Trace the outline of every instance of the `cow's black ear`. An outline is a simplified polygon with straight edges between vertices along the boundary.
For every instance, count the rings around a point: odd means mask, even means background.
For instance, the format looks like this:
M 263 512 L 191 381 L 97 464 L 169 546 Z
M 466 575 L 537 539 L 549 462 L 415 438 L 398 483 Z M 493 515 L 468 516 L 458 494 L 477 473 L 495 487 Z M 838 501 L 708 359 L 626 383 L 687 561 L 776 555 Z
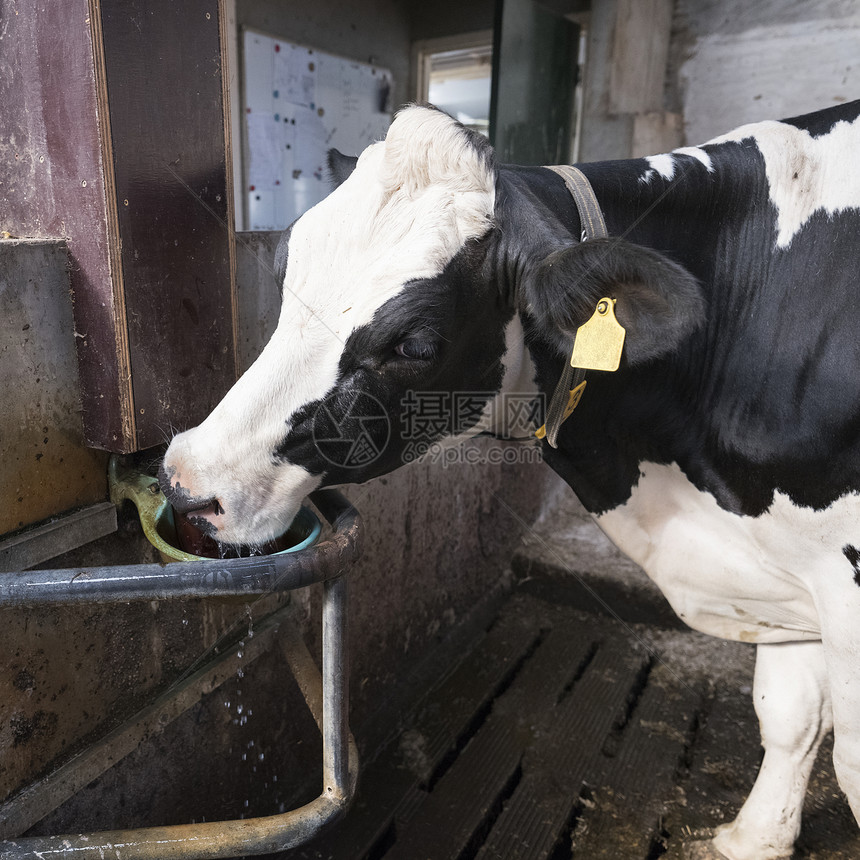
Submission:
M 328 151 L 327 157 L 329 170 L 334 187 L 337 187 L 345 181 L 351 174 L 355 168 L 358 158 L 351 156 L 347 156 L 341 153 L 336 149 L 333 148 Z
M 576 330 L 592 316 L 599 300 L 603 297 L 616 298 L 615 314 L 627 333 L 623 354 L 628 364 L 635 365 L 671 352 L 703 323 L 705 312 L 705 301 L 699 284 L 687 270 L 656 251 L 615 238 L 592 240 L 564 247 L 547 255 L 524 280 L 521 290 L 528 312 L 534 316 L 541 331 L 565 353 L 569 353 Z
M 274 274 L 277 282 L 279 293 L 282 295 L 284 279 L 288 260 L 289 242 L 292 226 L 291 224 L 281 235 L 276 249 L 274 261 Z

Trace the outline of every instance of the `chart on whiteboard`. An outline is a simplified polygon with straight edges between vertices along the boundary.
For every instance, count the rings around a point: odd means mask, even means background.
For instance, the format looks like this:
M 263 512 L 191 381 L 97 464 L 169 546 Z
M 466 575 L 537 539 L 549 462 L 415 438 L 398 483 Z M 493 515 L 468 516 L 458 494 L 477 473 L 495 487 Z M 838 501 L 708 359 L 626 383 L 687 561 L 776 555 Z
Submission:
M 327 195 L 331 188 L 326 162 L 327 150 L 335 148 L 348 155 L 357 155 L 368 145 L 383 138 L 391 120 L 392 73 L 385 69 L 339 57 L 250 30 L 243 31 L 243 106 L 245 123 L 243 143 L 243 169 L 246 201 L 245 224 L 249 230 L 281 230 Z

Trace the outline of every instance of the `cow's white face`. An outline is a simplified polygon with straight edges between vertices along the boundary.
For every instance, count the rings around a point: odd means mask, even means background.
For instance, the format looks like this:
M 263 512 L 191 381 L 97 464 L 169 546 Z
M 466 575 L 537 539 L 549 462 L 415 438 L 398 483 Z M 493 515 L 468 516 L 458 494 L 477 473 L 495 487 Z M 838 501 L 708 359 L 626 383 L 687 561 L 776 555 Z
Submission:
M 321 485 L 361 481 L 397 467 L 402 462 L 403 400 L 410 392 L 497 391 L 501 385 L 504 330 L 514 311 L 497 295 L 484 263 L 494 204 L 493 155 L 444 113 L 414 106 L 399 113 L 385 140 L 366 149 L 351 176 L 330 195 L 296 222 L 289 232 L 281 314 L 276 332 L 260 357 L 201 425 L 175 437 L 165 456 L 162 481 L 175 506 L 193 512 L 219 540 L 229 543 L 260 543 L 282 532 L 306 494 Z M 447 427 L 436 437 L 464 430 L 464 425 Z

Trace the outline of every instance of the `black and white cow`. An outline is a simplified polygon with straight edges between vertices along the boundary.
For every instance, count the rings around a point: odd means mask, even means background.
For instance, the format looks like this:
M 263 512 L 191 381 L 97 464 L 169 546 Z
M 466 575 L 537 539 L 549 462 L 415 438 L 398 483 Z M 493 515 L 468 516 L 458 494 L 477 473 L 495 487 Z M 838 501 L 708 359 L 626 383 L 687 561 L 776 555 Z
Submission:
M 488 143 L 439 111 L 414 105 L 399 112 L 385 140 L 366 149 L 345 181 L 287 231 L 278 250 L 284 298 L 278 329 L 260 357 L 201 426 L 176 436 L 165 457 L 163 481 L 170 496 L 225 542 L 263 541 L 291 519 L 305 494 L 322 485 L 365 480 L 399 466 L 403 455 L 402 402 L 410 391 L 485 391 L 486 413 L 505 392 L 552 393 L 576 332 L 603 296 L 616 299 L 616 315 L 628 333 L 619 370 L 591 373 L 581 404 L 560 429 L 557 449 L 546 446 L 545 459 L 566 480 L 611 539 L 653 577 L 682 619 L 697 630 L 758 645 L 754 695 L 766 754 L 754 788 L 735 821 L 721 828 L 703 851 L 735 860 L 764 860 L 789 855 L 799 830 L 804 791 L 821 737 L 835 727 L 835 768 L 856 817 L 860 817 L 860 120 L 860 101 L 795 119 L 747 125 L 704 145 L 648 158 L 580 165 L 600 203 L 612 239 L 583 240 L 579 213 L 561 177 L 546 168 L 497 165 Z M 341 433 L 359 393 L 382 405 L 392 425 L 379 433 L 380 455 L 361 468 L 340 468 L 314 441 Z M 457 435 L 481 428 L 508 435 L 523 429 L 465 421 L 447 429 Z

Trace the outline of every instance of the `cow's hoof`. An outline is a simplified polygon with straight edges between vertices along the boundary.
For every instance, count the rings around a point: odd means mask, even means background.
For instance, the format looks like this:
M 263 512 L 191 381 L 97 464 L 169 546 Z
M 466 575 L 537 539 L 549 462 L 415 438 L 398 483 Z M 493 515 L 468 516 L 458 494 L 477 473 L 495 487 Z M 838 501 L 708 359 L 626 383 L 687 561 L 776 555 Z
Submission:
M 684 844 L 682 852 L 683 860 L 735 860 L 736 854 L 726 854 L 715 845 L 712 838 L 714 831 L 706 830 L 694 834 L 698 838 Z M 770 860 L 791 860 L 792 854 L 779 854 L 765 853 L 744 851 L 742 857 L 752 857 Z
M 696 841 L 685 844 L 683 854 L 684 860 L 730 860 L 726 856 L 714 846 L 712 840 L 706 840 Z

